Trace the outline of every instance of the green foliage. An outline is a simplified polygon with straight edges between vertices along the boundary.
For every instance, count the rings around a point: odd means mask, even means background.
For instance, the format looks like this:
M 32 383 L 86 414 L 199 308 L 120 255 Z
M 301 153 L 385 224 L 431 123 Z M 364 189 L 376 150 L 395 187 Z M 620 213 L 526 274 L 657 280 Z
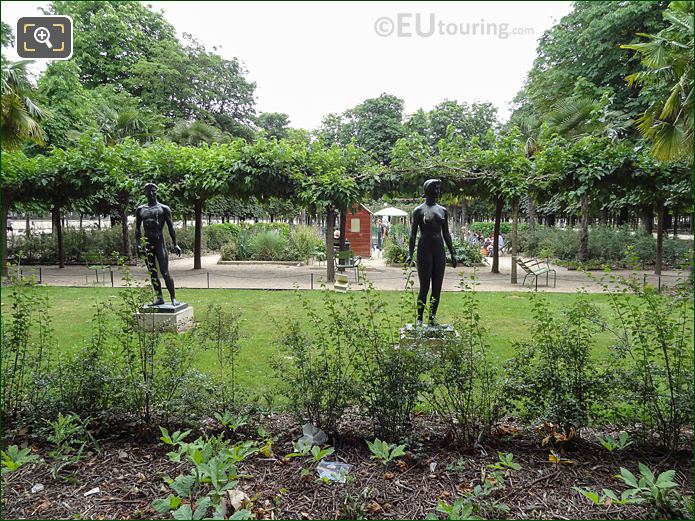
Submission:
M 625 448 L 633 443 L 629 436 L 628 432 L 622 431 L 617 439 L 611 436 L 596 436 L 602 446 L 611 453 L 615 451 L 621 451 Z
M 389 444 L 388 442 L 380 440 L 377 438 L 372 442 L 367 440 L 367 444 L 372 455 L 371 458 L 380 461 L 383 465 L 387 465 L 398 457 L 405 455 L 405 451 L 406 445 Z
M 220 250 L 220 257 L 222 261 L 229 261 L 240 260 L 239 249 L 238 242 L 234 239 L 230 239 Z
M 614 411 L 620 422 L 640 424 L 644 429 L 658 432 L 660 444 L 674 450 L 680 442 L 683 429 L 692 422 L 693 360 L 692 340 L 693 328 L 692 288 L 688 282 L 680 283 L 670 290 L 670 295 L 660 295 L 655 288 L 634 278 L 628 279 L 609 277 L 603 281 L 605 291 L 609 294 L 613 320 L 599 320 L 601 327 L 612 335 L 614 339 L 608 385 L 613 389 L 613 400 L 622 402 L 627 405 Z M 617 289 L 610 288 L 617 284 Z
M 16 470 L 26 464 L 35 462 L 39 460 L 38 456 L 30 453 L 32 448 L 28 447 L 20 449 L 17 445 L 11 445 L 7 447 L 7 451 L 0 451 L 2 458 L 2 474 L 3 476 Z
M 468 225 L 468 231 L 480 233 L 484 237 L 489 237 L 492 235 L 494 228 L 494 222 L 473 222 Z M 507 222 L 500 222 L 500 233 L 505 236 L 511 234 L 511 223 Z
M 559 317 L 550 307 L 546 298 L 535 292 L 532 296 L 532 312 L 534 320 L 531 342 L 516 343 L 517 354 L 508 364 L 510 380 L 508 384 L 507 394 L 516 404 L 524 418 L 534 421 L 543 420 L 559 424 L 567 434 L 588 425 L 592 417 L 592 407 L 598 405 L 602 390 L 597 369 L 597 361 L 590 356 L 596 328 L 593 321 L 598 313 L 580 293 L 574 304 Z
M 64 415 L 61 412 L 55 420 L 45 420 L 51 430 L 45 439 L 55 447 L 48 453 L 52 460 L 51 465 L 51 472 L 54 479 L 66 468 L 79 462 L 83 457 L 85 449 L 90 445 L 98 449 L 98 445 L 88 428 L 91 418 L 82 419 L 76 414 Z
M 404 264 L 408 254 L 408 245 L 405 239 L 390 236 L 385 239 L 383 246 L 384 253 L 384 257 L 387 263 L 392 264 Z
M 643 97 L 648 99 L 650 104 L 646 111 L 640 115 L 637 124 L 639 131 L 653 143 L 651 153 L 658 159 L 664 161 L 683 158 L 692 163 L 693 133 L 693 51 L 694 47 L 693 6 L 691 2 L 683 1 L 672 1 L 662 15 L 669 25 L 654 36 L 641 29 L 637 36 L 646 37 L 649 41 L 626 45 L 620 47 L 637 51 L 645 69 L 625 77 L 630 85 L 640 85 L 643 89 Z
M 206 318 L 195 330 L 195 336 L 202 348 L 214 351 L 217 363 L 219 378 L 215 386 L 221 397 L 221 410 L 222 414 L 232 411 L 236 411 L 238 407 L 238 385 L 236 375 L 238 368 L 240 329 L 240 313 L 236 310 L 225 310 L 220 304 L 208 306 Z
M 313 336 L 298 320 L 288 322 L 283 329 L 283 334 L 280 340 L 280 353 L 273 361 L 273 368 L 281 391 L 289 400 L 291 409 L 302 424 L 308 422 L 330 434 L 334 434 L 338 428 L 338 422 L 345 411 L 354 401 L 356 391 L 352 363 L 356 355 L 355 347 L 350 337 L 354 327 L 347 318 L 347 311 L 332 292 L 325 291 L 323 311 L 313 309 L 306 298 L 298 293 L 298 298 L 306 314 L 306 319 L 314 328 Z
M 481 248 L 476 244 L 472 244 L 457 238 L 453 240 L 453 244 L 456 258 L 458 264 L 468 267 L 478 265 L 483 262 L 483 258 Z
M 239 474 L 237 465 L 258 451 L 254 443 L 250 441 L 233 444 L 217 437 L 205 438 L 200 437 L 190 443 L 185 441 L 191 431 L 177 431 L 170 435 L 167 429 L 160 426 L 162 434 L 161 440 L 174 449 L 166 454 L 171 462 L 185 463 L 190 466 L 189 472 L 180 474 L 175 478 L 165 477 L 165 481 L 174 493 L 166 497 L 157 499 L 151 505 L 158 513 L 170 513 L 174 519 L 205 519 L 211 511 L 213 518 L 221 518 L 227 491 L 236 487 L 243 476 Z M 243 508 L 235 519 L 248 519 L 249 512 Z
M 289 241 L 284 237 L 278 234 L 270 232 L 260 232 L 253 237 L 250 242 L 250 248 L 252 252 L 252 256 L 253 260 L 266 261 L 280 260 L 287 257 L 287 251 L 289 247 Z
M 498 470 L 504 470 L 508 469 L 515 470 L 521 470 L 522 466 L 520 464 L 513 462 L 513 454 L 507 453 L 498 452 L 499 461 L 497 463 L 487 466 L 490 468 Z
M 290 257 L 305 262 L 309 261 L 323 245 L 323 241 L 319 237 L 316 229 L 312 227 L 299 225 L 291 228 L 289 236 L 289 247 Z
M 485 331 L 482 325 L 478 302 L 471 285 L 464 279 L 462 283 L 464 298 L 455 325 L 460 336 L 444 339 L 433 354 L 432 368 L 429 373 L 428 387 L 424 397 L 434 412 L 447 422 L 457 437 L 465 443 L 471 444 L 480 441 L 489 431 L 493 423 L 499 419 L 505 410 L 506 402 L 503 391 L 502 377 L 484 339 Z
M 589 260 L 619 268 L 626 267 L 642 267 L 653 266 L 656 261 L 656 239 L 651 235 L 640 231 L 632 232 L 628 227 L 614 228 L 606 226 L 595 226 L 591 228 L 588 240 Z M 519 231 L 519 249 L 521 253 L 531 256 L 545 256 L 565 261 L 578 261 L 579 243 L 579 234 L 575 229 L 537 226 L 534 241 L 527 227 Z M 664 252 L 663 259 L 664 265 L 673 268 L 679 268 L 692 257 L 692 242 L 680 239 L 664 238 Z
M 34 410 L 44 405 L 49 390 L 47 386 L 52 356 L 55 347 L 53 327 L 48 309 L 48 301 L 35 286 L 33 279 L 27 279 L 20 275 L 8 277 L 8 289 L 12 297 L 12 308 L 7 312 L 3 311 L 0 323 L 2 338 L 2 414 L 8 418 L 16 418 L 28 410 Z
M 639 479 L 628 469 L 621 467 L 619 475 L 615 476 L 629 487 L 619 495 L 611 489 L 603 489 L 602 494 L 578 487 L 573 488 L 596 505 L 644 504 L 650 506 L 650 514 L 658 519 L 686 519 L 692 517 L 692 508 L 685 499 L 676 489 L 680 486 L 674 481 L 676 470 L 668 470 L 656 475 L 644 463 L 639 463 Z

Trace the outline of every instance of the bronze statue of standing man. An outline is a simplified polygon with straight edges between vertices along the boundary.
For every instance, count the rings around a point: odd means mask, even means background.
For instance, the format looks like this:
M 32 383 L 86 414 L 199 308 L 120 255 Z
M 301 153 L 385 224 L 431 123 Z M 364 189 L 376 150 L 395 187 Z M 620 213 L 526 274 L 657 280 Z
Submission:
M 418 229 L 420 230 L 420 238 L 417 251 L 417 267 L 420 286 L 417 305 L 417 323 L 422 324 L 425 305 L 431 284 L 431 295 L 429 313 L 429 325 L 435 325 L 435 318 L 440 299 L 446 263 L 445 244 L 451 255 L 452 266 L 456 268 L 456 258 L 448 225 L 448 218 L 447 209 L 435 202 L 441 193 L 441 181 L 437 179 L 428 179 L 423 185 L 426 201 L 413 211 L 412 220 L 412 226 L 409 244 L 409 254 L 406 260 L 406 265 L 411 265 Z
M 174 245 L 174 250 L 180 257 L 181 249 L 177 244 L 171 209 L 167 206 L 157 201 L 157 184 L 149 183 L 143 188 L 148 202 L 136 209 L 136 227 L 135 231 L 136 247 L 138 256 L 144 255 L 146 265 L 150 274 L 152 286 L 157 294 L 157 299 L 151 304 L 155 306 L 164 304 L 162 289 L 157 270 L 158 266 L 170 295 L 173 307 L 179 305 L 175 298 L 175 292 L 174 281 L 169 273 L 168 254 L 163 233 L 164 225 L 168 228 L 171 239 Z M 141 248 L 141 224 L 144 228 L 144 253 Z

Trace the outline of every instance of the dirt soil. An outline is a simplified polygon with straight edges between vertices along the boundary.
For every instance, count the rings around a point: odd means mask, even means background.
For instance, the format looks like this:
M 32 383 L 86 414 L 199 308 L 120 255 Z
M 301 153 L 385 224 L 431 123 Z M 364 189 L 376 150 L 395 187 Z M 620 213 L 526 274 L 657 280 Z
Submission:
M 622 465 L 637 474 L 638 461 L 658 472 L 674 468 L 682 493 L 691 494 L 693 489 L 692 433 L 688 433 L 687 448 L 671 455 L 637 442 L 621 452 L 611 454 L 597 444 L 594 433 L 586 432 L 565 455 L 572 463 L 557 464 L 549 461 L 549 449 L 540 446 L 540 436 L 532 430 L 519 427 L 512 417 L 495 427 L 495 435 L 480 448 L 463 448 L 455 443 L 445 427 L 424 416 L 418 416 L 406 456 L 386 467 L 372 458 L 364 440 L 364 425 L 355 424 L 354 432 L 334 441 L 336 452 L 327 459 L 354 464 L 347 484 L 325 483 L 318 480 L 312 465 L 302 458 L 282 459 L 292 451 L 292 441 L 301 436 L 301 429 L 290 416 L 282 414 L 262 418 L 262 426 L 278 438 L 273 447 L 275 457 L 269 458 L 256 454 L 240 465 L 239 472 L 253 477 L 241 479 L 239 486 L 252 500 L 249 507 L 258 519 L 422 519 L 437 508 L 438 499 L 451 503 L 480 483 L 487 466 L 497 461 L 497 451 L 510 452 L 523 469 L 508 472 L 506 488 L 495 492 L 493 498 L 509 506 L 509 519 L 621 519 L 650 518 L 649 510 L 640 506 L 596 506 L 575 491 L 573 487 L 622 491 L 626 487 L 615 477 Z M 44 463 L 26 465 L 2 479 L 2 519 L 162 519 L 170 516 L 157 513 L 151 506 L 153 499 L 166 497 L 171 491 L 163 481 L 164 476 L 175 477 L 190 470 L 190 464 L 169 462 L 166 454 L 170 449 L 157 440 L 159 434 L 152 431 L 101 438 L 100 448 L 75 465 L 62 471 L 56 480 L 51 477 L 49 447 L 37 445 L 28 432 L 19 431 L 23 434 L 5 438 L 3 445 L 15 444 L 29 446 L 44 459 Z M 257 438 L 256 424 L 235 435 L 237 439 Z M 211 421 L 190 436 L 219 431 L 216 423 Z M 301 477 L 302 465 L 313 468 L 309 476 Z M 31 493 L 32 486 L 42 483 L 43 491 Z M 97 486 L 100 492 L 84 496 Z

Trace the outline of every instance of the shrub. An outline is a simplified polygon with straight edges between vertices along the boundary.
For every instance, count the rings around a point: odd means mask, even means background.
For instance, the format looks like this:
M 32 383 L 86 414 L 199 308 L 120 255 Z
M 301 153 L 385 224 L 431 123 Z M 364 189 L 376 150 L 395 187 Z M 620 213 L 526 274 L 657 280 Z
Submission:
M 273 360 L 272 364 L 281 393 L 288 398 L 291 409 L 300 423 L 308 422 L 330 434 L 336 434 L 339 421 L 347 408 L 355 403 L 356 391 L 353 363 L 356 359 L 356 351 L 351 339 L 356 326 L 352 318 L 353 310 L 349 310 L 338 301 L 334 293 L 325 291 L 323 310 L 317 311 L 312 308 L 306 298 L 298 292 L 298 297 L 306 314 L 305 321 L 289 320 L 284 328 L 285 332 L 279 342 L 280 353 Z M 308 322 L 314 327 L 310 333 L 303 325 Z
M 289 256 L 291 260 L 300 260 L 306 262 L 313 256 L 317 250 L 323 248 L 324 245 L 315 228 L 301 225 L 291 228 L 289 236 Z
M 673 450 L 679 445 L 682 431 L 691 424 L 693 416 L 693 351 L 692 347 L 693 327 L 692 289 L 687 282 L 678 284 L 669 295 L 659 295 L 655 288 L 634 278 L 628 279 L 609 277 L 604 283 L 614 317 L 612 321 L 600 320 L 600 325 L 613 336 L 611 377 L 609 382 L 614 394 L 613 400 L 622 402 L 624 406 L 614 408 L 618 421 L 639 424 L 645 429 L 658 432 L 661 444 Z M 610 288 L 617 283 L 617 289 Z
M 462 283 L 464 288 L 463 299 L 456 325 L 459 337 L 447 339 L 434 354 L 428 387 L 425 398 L 434 412 L 450 425 L 457 438 L 466 443 L 480 442 L 482 437 L 488 433 L 493 423 L 499 419 L 504 411 L 505 403 L 501 376 L 484 340 L 484 330 L 480 321 L 479 306 L 475 293 L 465 279 Z
M 460 265 L 470 267 L 479 264 L 483 262 L 483 257 L 481 252 L 481 248 L 477 245 L 472 244 L 466 241 L 462 241 L 454 238 L 453 243 L 456 259 Z
M 413 291 L 403 296 L 399 306 L 387 306 L 369 282 L 364 291 L 360 292 L 359 298 L 349 293 L 347 307 L 353 311 L 354 331 L 350 332 L 349 342 L 354 345 L 357 353 L 357 375 L 360 411 L 371 420 L 375 434 L 388 441 L 402 440 L 412 429 L 412 413 L 421 392 L 424 388 L 424 376 L 429 366 L 429 360 L 422 343 L 422 338 L 417 336 L 413 339 L 401 339 L 399 329 L 390 321 L 394 317 L 399 317 L 398 324 L 403 324 L 409 316 L 414 316 L 416 312 L 416 296 Z
M 53 330 L 46 296 L 40 294 L 33 281 L 21 276 L 8 278 L 13 307 L 9 313 L 3 312 L 0 318 L 0 326 L 2 337 L 2 413 L 5 418 L 15 418 L 29 409 L 35 409 L 42 404 L 48 391 L 47 381 L 51 359 L 55 345 L 53 338 Z
M 406 241 L 400 238 L 389 236 L 384 243 L 384 257 L 387 263 L 394 264 L 404 264 L 408 255 L 408 245 Z
M 213 350 L 216 356 L 219 378 L 219 384 L 215 386 L 221 396 L 221 412 L 235 411 L 237 406 L 237 387 L 236 376 L 238 353 L 239 349 L 238 342 L 240 337 L 239 314 L 236 310 L 224 310 L 221 305 L 217 304 L 208 307 L 206 318 L 195 331 L 196 337 L 204 349 Z
M 203 228 L 203 235 L 205 236 L 207 248 L 212 251 L 220 251 L 223 247 L 225 245 L 238 238 L 242 231 L 242 226 L 234 223 L 222 223 L 220 224 L 216 224 L 208 225 Z
M 221 260 L 226 261 L 230 261 L 239 260 L 239 247 L 237 239 L 230 239 L 221 249 L 220 253 L 221 255 Z
M 494 222 L 473 222 L 468 225 L 468 229 L 472 232 L 477 232 L 481 234 L 485 237 L 489 237 L 493 234 L 494 228 Z M 506 236 L 511 233 L 511 223 L 504 221 L 500 221 L 500 234 Z
M 601 387 L 595 360 L 590 356 L 595 328 L 592 322 L 597 312 L 580 293 L 575 303 L 560 318 L 551 308 L 543 294 L 531 293 L 532 311 L 534 319 L 532 338 L 530 342 L 519 342 L 515 344 L 516 356 L 508 362 L 509 378 L 507 395 L 512 397 L 522 417 L 532 421 L 545 421 L 560 425 L 567 434 L 588 425 L 591 414 L 591 407 L 601 394 Z
M 275 261 L 286 260 L 288 257 L 289 240 L 284 236 L 272 231 L 265 231 L 260 232 L 251 239 L 249 247 L 252 253 L 252 259 L 262 261 Z
M 592 226 L 589 233 L 589 260 L 599 266 L 606 264 L 616 267 L 650 266 L 655 264 L 656 256 L 656 238 L 640 230 L 633 233 L 628 227 L 614 228 L 606 226 Z M 578 260 L 579 242 L 578 230 L 539 226 L 536 229 L 536 240 L 532 239 L 527 227 L 519 231 L 519 252 L 531 256 L 548 256 L 559 260 L 575 262 Z M 689 241 L 664 237 L 663 260 L 665 267 L 680 268 L 691 263 L 693 242 Z

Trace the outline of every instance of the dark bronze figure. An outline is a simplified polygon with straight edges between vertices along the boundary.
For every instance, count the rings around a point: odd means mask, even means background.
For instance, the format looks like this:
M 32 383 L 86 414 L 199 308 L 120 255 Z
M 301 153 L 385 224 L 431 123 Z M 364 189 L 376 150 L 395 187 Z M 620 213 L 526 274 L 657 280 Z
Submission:
M 418 229 L 420 230 L 420 238 L 417 251 L 417 267 L 420 286 L 418 299 L 417 318 L 418 325 L 422 323 L 424 310 L 427 297 L 431 284 L 431 295 L 429 315 L 429 324 L 434 325 L 442 287 L 446 262 L 445 243 L 450 253 L 453 267 L 457 265 L 451 237 L 448 227 L 448 219 L 447 210 L 435 202 L 441 193 L 441 181 L 437 179 L 429 179 L 423 185 L 426 201 L 413 211 L 412 220 L 412 226 L 409 243 L 409 254 L 406 260 L 406 265 L 411 265 Z
M 180 256 L 182 250 L 177 244 L 171 209 L 157 201 L 157 184 L 149 183 L 143 187 L 148 200 L 147 204 L 138 207 L 136 213 L 136 222 L 135 237 L 138 257 L 144 255 L 146 265 L 150 274 L 152 286 L 157 294 L 157 298 L 151 305 L 158 306 L 164 304 L 162 289 L 157 270 L 158 266 L 170 295 L 173 307 L 179 305 L 175 298 L 175 292 L 174 281 L 169 273 L 168 260 L 168 254 L 163 233 L 164 226 L 166 225 L 173 243 L 175 252 Z M 144 228 L 144 253 L 141 247 L 141 223 Z

